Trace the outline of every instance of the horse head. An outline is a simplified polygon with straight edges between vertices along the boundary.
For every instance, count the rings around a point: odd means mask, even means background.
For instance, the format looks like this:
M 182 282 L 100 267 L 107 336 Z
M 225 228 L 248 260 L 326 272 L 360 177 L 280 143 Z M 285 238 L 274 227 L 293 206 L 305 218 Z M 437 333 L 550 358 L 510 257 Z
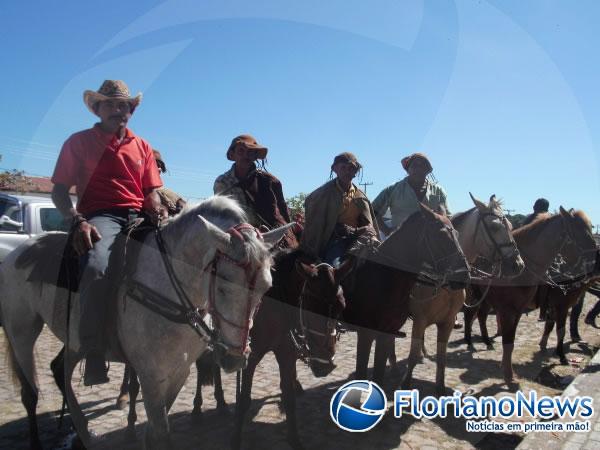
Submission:
M 246 223 L 244 213 L 233 200 L 223 197 L 214 197 L 206 201 L 210 203 L 196 210 L 202 214 L 197 215 L 203 241 L 209 242 L 208 248 L 213 250 L 205 253 L 202 277 L 204 281 L 201 291 L 214 326 L 212 342 L 218 364 L 226 371 L 235 371 L 245 367 L 249 353 L 249 333 L 253 323 L 253 319 L 264 293 L 272 286 L 271 267 L 273 263 L 269 249 L 278 242 L 288 228 L 283 227 L 263 235 L 254 227 Z
M 525 264 L 520 254 L 516 243 L 512 235 L 512 225 L 504 215 L 500 201 L 496 199 L 495 195 L 491 196 L 488 205 L 478 200 L 470 193 L 469 193 L 475 206 L 474 212 L 476 212 L 477 220 L 473 235 L 473 243 L 478 256 L 483 258 L 490 262 L 493 267 L 499 265 L 500 271 L 500 276 L 507 277 L 514 277 L 520 275 L 525 268 Z
M 296 265 L 296 269 L 304 281 L 304 285 L 299 302 L 300 310 L 300 331 L 306 342 L 307 357 L 309 366 L 316 377 L 322 377 L 327 375 L 337 366 L 333 363 L 336 349 L 337 337 L 337 319 L 345 308 L 346 304 L 341 285 L 343 280 L 351 270 L 353 265 L 351 260 L 346 260 L 340 267 L 335 268 L 325 263 L 308 265 L 298 261 Z
M 593 237 L 591 223 L 586 214 L 582 211 L 565 210 L 561 205 L 559 211 L 562 221 L 562 244 L 560 249 L 560 253 L 565 262 L 567 271 L 576 276 L 592 273 L 596 264 L 597 254 L 597 246 Z
M 470 267 L 459 244 L 457 233 L 448 218 L 434 212 L 425 205 L 420 204 L 420 214 L 421 220 L 416 221 L 418 238 L 417 242 L 419 255 L 423 265 L 429 269 L 430 277 L 437 283 L 442 284 L 448 280 L 452 288 L 461 288 L 470 281 Z

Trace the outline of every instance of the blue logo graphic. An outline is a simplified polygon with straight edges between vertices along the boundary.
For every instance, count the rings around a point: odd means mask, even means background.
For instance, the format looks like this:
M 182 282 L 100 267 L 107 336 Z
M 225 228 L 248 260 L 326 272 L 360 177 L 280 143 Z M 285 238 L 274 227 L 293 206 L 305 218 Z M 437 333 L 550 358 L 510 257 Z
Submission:
M 384 392 L 376 383 L 365 380 L 358 380 L 349 382 L 340 387 L 333 396 L 330 403 L 330 415 L 332 419 L 341 429 L 352 432 L 366 432 L 373 428 L 382 418 L 387 408 L 387 400 Z

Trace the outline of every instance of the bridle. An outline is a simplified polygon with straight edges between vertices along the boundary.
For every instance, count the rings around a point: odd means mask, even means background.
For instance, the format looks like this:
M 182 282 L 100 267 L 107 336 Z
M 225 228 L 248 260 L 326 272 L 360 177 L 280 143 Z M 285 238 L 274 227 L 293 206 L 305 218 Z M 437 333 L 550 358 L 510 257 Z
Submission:
M 132 299 L 165 318 L 175 323 L 188 324 L 210 348 L 215 349 L 219 348 L 227 354 L 238 356 L 245 356 L 248 352 L 252 305 L 252 298 L 256 285 L 257 274 L 263 269 L 261 264 L 254 270 L 247 254 L 245 260 L 237 260 L 218 250 L 201 272 L 202 275 L 209 273 L 209 292 L 206 310 L 195 306 L 186 292 L 173 267 L 168 250 L 162 236 L 161 229 L 157 227 L 155 231 L 156 242 L 172 287 L 176 294 L 179 302 L 175 302 L 131 277 L 127 278 L 127 285 L 126 296 Z M 218 275 L 218 266 L 220 262 L 234 265 L 244 270 L 248 288 L 248 295 L 246 299 L 246 310 L 244 322 L 240 324 L 230 321 L 218 310 L 216 302 L 216 279 Z M 240 345 L 232 345 L 223 340 L 219 332 L 222 322 L 240 330 Z M 250 231 L 255 233 L 257 238 L 262 240 L 262 235 L 254 226 L 242 222 L 226 231 L 233 237 L 245 241 L 243 231 Z M 203 320 L 209 313 L 215 326 L 212 328 Z
M 442 270 L 442 263 L 448 260 L 459 258 L 465 261 L 465 267 L 467 267 L 466 258 L 458 242 L 458 236 L 456 230 L 450 225 L 444 224 L 445 230 L 450 233 L 455 244 L 456 250 L 449 255 L 437 258 L 436 259 L 432 244 L 430 241 L 429 235 L 426 231 L 426 224 L 421 233 L 419 239 L 419 243 L 423 243 L 423 245 L 430 257 L 433 274 L 421 272 L 418 275 L 418 282 L 424 284 L 432 286 L 438 289 L 446 285 L 451 275 L 458 272 L 457 270 L 448 269 Z
M 315 336 L 319 348 L 330 348 L 339 338 L 338 325 L 337 318 L 333 317 L 333 310 L 334 306 L 330 303 L 328 306 L 326 332 L 322 332 L 307 325 L 305 317 L 306 313 L 304 305 L 304 301 L 307 295 L 317 298 L 321 297 L 314 293 L 307 287 L 308 281 L 304 280 L 299 298 L 298 307 L 299 312 L 298 329 L 294 329 L 290 330 L 290 336 L 297 352 L 298 358 L 308 365 L 313 361 L 324 364 L 329 364 L 332 362 L 314 355 L 309 343 L 309 335 Z M 321 263 L 315 266 L 317 270 L 322 267 L 333 269 L 332 266 L 326 263 Z M 342 295 L 342 287 L 338 286 L 336 297 Z

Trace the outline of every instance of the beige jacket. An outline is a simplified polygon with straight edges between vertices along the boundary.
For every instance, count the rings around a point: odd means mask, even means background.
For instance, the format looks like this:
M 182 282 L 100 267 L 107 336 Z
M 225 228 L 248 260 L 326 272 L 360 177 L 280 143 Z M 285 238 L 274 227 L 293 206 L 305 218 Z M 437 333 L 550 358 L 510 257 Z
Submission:
M 313 256 L 319 257 L 324 250 L 334 230 L 338 216 L 343 206 L 342 194 L 336 186 L 336 180 L 334 179 L 326 183 L 311 193 L 305 200 L 305 225 L 300 246 L 304 251 Z M 359 226 L 371 225 L 376 230 L 378 236 L 378 228 L 375 220 L 375 216 L 369 200 L 363 192 L 356 188 L 356 195 L 353 201 L 361 211 L 361 216 L 359 222 Z

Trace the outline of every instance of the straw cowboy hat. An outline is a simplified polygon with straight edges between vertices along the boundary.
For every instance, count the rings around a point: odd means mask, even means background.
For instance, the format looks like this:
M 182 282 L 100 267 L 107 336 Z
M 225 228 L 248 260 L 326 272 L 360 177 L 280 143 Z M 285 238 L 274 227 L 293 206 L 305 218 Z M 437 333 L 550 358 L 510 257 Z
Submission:
M 256 150 L 257 159 L 265 159 L 268 149 L 258 143 L 256 139 L 252 136 L 248 134 L 244 134 L 238 136 L 233 139 L 227 151 L 226 155 L 228 160 L 234 161 L 233 153 L 239 143 L 247 150 Z
M 122 99 L 129 102 L 131 105 L 132 112 L 140 103 L 142 99 L 142 94 L 138 93 L 135 97 L 131 97 L 127 85 L 122 80 L 105 80 L 102 84 L 98 91 L 86 90 L 83 95 L 84 102 L 90 111 L 91 112 L 96 115 L 95 106 L 98 102 L 111 99 Z

